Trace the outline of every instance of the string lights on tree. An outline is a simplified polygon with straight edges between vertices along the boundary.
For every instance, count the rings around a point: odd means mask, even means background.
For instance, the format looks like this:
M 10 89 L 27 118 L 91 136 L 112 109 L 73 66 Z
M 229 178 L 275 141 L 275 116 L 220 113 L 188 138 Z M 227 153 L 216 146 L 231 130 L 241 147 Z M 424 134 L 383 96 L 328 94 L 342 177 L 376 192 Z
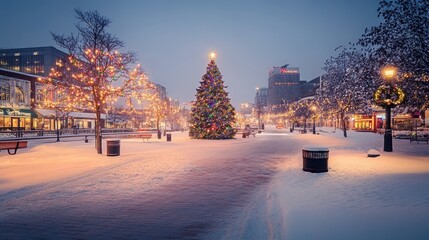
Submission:
M 151 85 L 147 77 L 144 73 L 139 65 L 132 67 L 136 61 L 135 54 L 131 52 L 122 53 L 117 50 L 125 45 L 116 37 L 105 30 L 111 22 L 108 18 L 100 15 L 97 11 L 92 11 L 84 12 L 79 9 L 75 9 L 76 16 L 79 21 L 76 25 L 79 34 L 71 34 L 68 36 L 52 34 L 55 41 L 62 47 L 68 50 L 69 54 L 69 58 L 58 61 L 55 68 L 51 70 L 49 78 L 42 80 L 56 91 L 67 91 L 68 98 L 67 99 L 68 103 L 78 107 L 83 110 L 87 110 L 95 112 L 96 117 L 95 122 L 95 146 L 98 154 L 102 154 L 101 135 L 101 114 L 106 112 L 108 103 L 116 101 L 118 97 L 125 97 L 144 98 L 140 95 Z

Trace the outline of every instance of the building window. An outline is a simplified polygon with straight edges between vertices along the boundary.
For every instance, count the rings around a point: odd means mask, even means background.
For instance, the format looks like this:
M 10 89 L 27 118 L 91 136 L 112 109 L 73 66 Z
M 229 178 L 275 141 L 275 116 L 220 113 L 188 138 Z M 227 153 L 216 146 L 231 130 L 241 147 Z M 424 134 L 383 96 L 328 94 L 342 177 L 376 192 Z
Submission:
M 15 102 L 18 103 L 25 103 L 25 98 L 24 91 L 19 87 L 15 87 Z
M 10 99 L 10 88 L 9 83 L 4 83 L 0 85 L 0 100 L 5 101 L 9 101 Z

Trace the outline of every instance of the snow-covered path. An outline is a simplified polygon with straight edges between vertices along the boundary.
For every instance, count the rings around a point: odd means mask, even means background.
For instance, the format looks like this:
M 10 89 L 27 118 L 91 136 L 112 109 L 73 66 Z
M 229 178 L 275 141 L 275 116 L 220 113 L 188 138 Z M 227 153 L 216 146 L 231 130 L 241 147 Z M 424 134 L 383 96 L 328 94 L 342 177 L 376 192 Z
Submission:
M 18 154 L 8 161 L 10 166 L 20 161 L 27 161 L 27 165 L 40 160 L 32 157 L 44 151 L 44 160 L 47 164 L 61 161 L 61 156 L 66 158 L 68 165 L 75 157 L 82 161 L 112 161 L 83 171 L 66 178 L 61 178 L 52 173 L 52 179 L 44 183 L 4 192 L 0 197 L 0 238 L 56 239 L 73 238 L 93 239 L 97 238 L 112 239 L 198 239 L 216 229 L 224 229 L 242 212 L 254 192 L 268 183 L 275 173 L 280 162 L 284 162 L 289 154 L 295 155 L 299 149 L 296 141 L 292 141 L 289 135 L 265 136 L 261 135 L 255 138 L 240 139 L 227 141 L 211 141 L 191 140 L 177 133 L 171 142 L 153 140 L 149 142 L 138 140 L 121 140 L 121 156 L 112 158 L 95 155 L 93 147 L 82 143 L 56 143 L 37 146 L 27 152 Z
M 13 156 L 0 152 L 0 239 L 429 239 L 429 204 L 429 144 L 411 144 L 406 140 L 394 140 L 394 153 L 383 153 L 379 158 L 368 158 L 365 153 L 371 148 L 382 149 L 382 135 L 350 132 L 348 139 L 342 138 L 341 132 L 331 133 L 328 129 L 319 135 L 290 133 L 273 129 L 254 138 L 219 141 L 189 140 L 184 133 L 174 133 L 172 142 L 153 139 L 147 143 L 136 139 L 121 140 L 121 156 L 110 157 L 96 155 L 93 144 L 86 144 L 81 141 L 33 145 Z M 329 173 L 313 174 L 302 171 L 301 147 L 308 144 L 328 146 L 330 150 Z

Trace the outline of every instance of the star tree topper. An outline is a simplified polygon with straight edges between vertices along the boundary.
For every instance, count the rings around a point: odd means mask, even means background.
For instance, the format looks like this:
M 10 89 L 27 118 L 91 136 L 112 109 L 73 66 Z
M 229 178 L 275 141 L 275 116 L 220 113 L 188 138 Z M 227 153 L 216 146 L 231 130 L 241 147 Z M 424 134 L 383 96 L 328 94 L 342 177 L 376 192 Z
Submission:
M 209 57 L 211 60 L 215 60 L 216 58 L 216 53 L 213 51 L 209 53 Z

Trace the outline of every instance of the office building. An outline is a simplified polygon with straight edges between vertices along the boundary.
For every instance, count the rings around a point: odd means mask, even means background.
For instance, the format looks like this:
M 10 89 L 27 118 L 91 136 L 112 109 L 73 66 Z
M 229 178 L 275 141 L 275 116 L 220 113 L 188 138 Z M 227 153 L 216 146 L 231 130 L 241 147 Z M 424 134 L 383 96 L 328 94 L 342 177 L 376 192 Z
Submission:
M 290 102 L 296 101 L 300 99 L 300 75 L 299 68 L 295 67 L 290 67 L 289 68 L 287 64 L 281 67 L 275 67 L 271 68 L 269 72 L 267 100 L 267 105 L 270 107 Z
M 0 49 L 0 68 L 30 74 L 47 77 L 49 75 L 51 68 L 54 68 L 57 60 L 67 58 L 68 54 L 65 53 L 51 46 L 46 47 L 19 48 L 11 49 Z

